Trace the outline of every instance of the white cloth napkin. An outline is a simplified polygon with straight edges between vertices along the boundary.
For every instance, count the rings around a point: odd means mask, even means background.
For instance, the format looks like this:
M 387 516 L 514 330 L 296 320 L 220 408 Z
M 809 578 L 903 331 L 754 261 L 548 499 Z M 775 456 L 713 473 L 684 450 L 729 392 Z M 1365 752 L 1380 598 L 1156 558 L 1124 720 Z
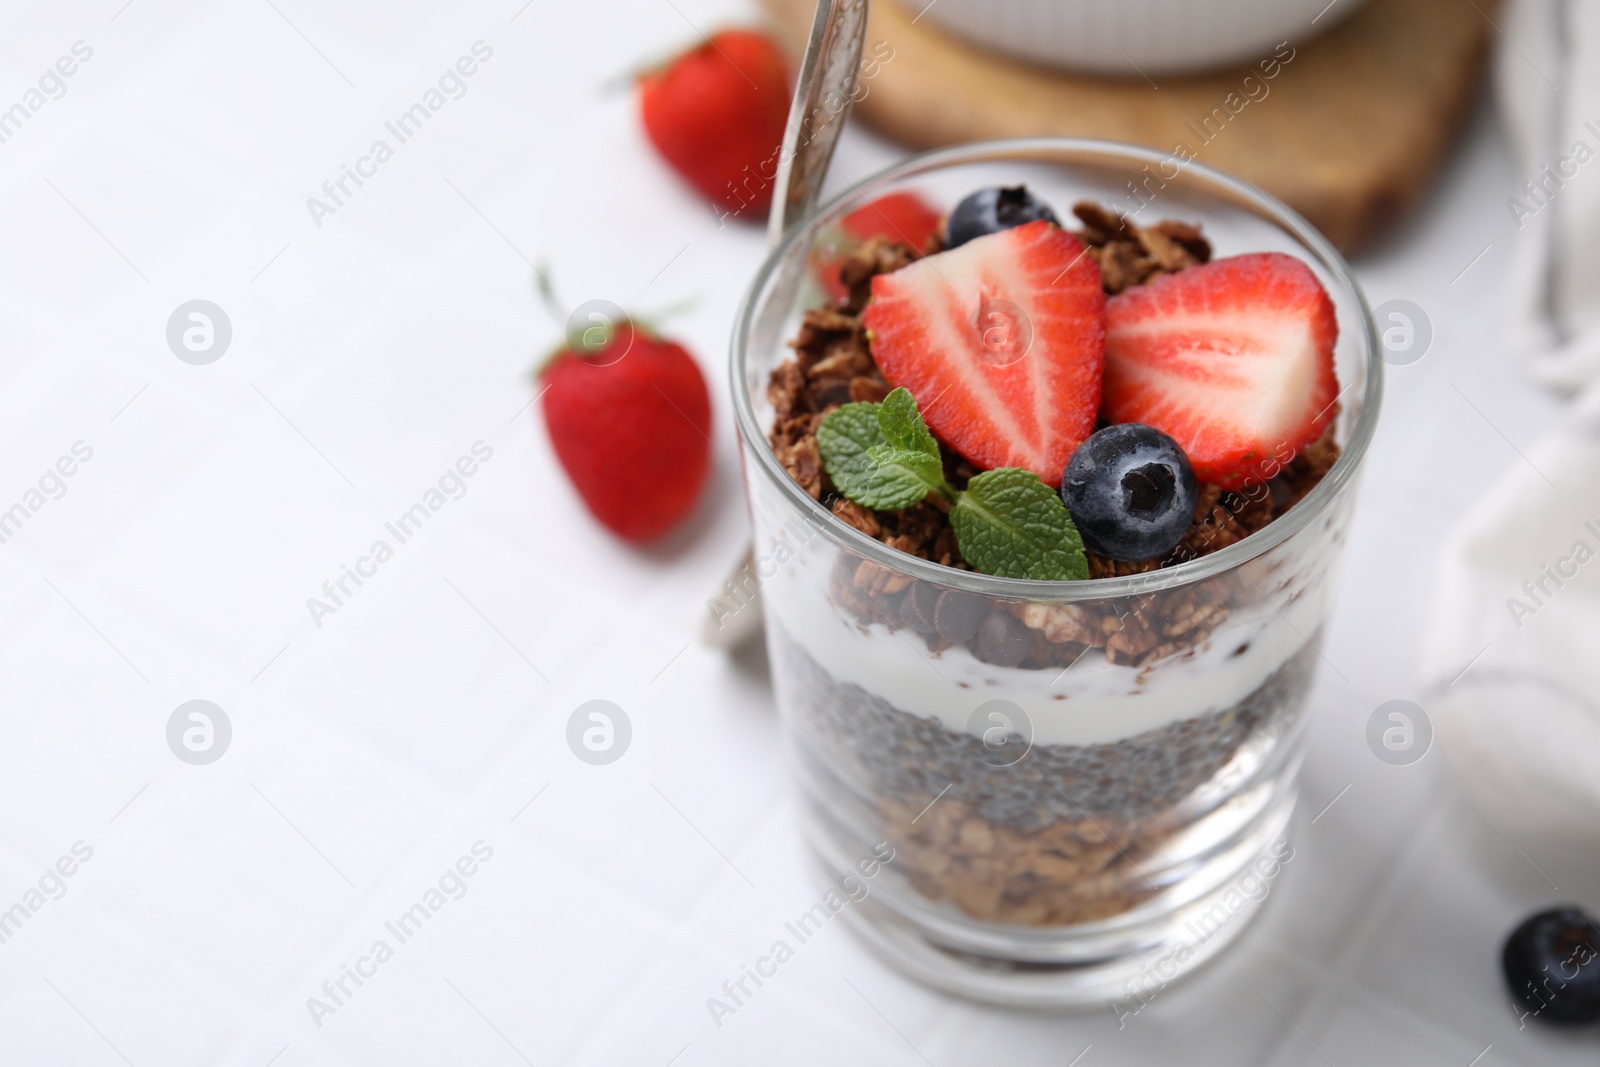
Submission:
M 1470 514 L 1444 551 L 1439 598 L 1422 666 L 1431 688 L 1427 704 L 1450 777 L 1504 834 L 1525 840 L 1600 840 L 1600 5 L 1591 0 L 1513 0 L 1496 19 L 1505 35 L 1496 58 L 1496 88 L 1522 183 L 1505 207 L 1519 229 L 1513 260 L 1512 340 L 1539 379 L 1564 392 L 1579 393 L 1570 416 L 1538 443 Z
M 1451 778 L 1501 831 L 1511 836 L 1600 839 L 1600 389 L 1590 389 L 1568 423 L 1549 435 L 1484 499 L 1445 549 L 1441 589 L 1424 666 L 1433 687 L 1426 703 Z

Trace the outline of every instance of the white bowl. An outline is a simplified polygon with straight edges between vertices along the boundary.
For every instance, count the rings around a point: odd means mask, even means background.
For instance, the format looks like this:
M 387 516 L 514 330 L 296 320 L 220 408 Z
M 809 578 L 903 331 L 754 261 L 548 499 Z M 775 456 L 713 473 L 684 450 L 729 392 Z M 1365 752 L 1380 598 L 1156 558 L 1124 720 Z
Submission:
M 1319 33 L 1353 12 L 1364 0 L 1243 0 L 936 0 L 919 16 L 973 42 L 1032 61 L 1096 73 L 1144 77 L 1284 58 L 1294 43 Z M 915 9 L 923 0 L 908 0 Z

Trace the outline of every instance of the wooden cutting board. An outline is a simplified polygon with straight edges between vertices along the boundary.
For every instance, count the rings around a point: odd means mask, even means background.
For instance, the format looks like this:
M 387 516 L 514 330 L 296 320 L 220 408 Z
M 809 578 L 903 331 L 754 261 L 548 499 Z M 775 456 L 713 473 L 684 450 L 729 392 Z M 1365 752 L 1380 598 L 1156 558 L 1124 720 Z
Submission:
M 1268 81 L 1255 64 L 1197 76 L 1115 79 L 1045 69 L 971 45 L 911 16 L 896 0 L 872 0 L 867 53 L 885 41 L 893 56 L 879 66 L 854 114 L 859 120 L 917 149 L 979 140 L 1040 135 L 1081 136 L 1139 143 L 1168 153 L 1187 145 L 1196 161 L 1244 177 L 1299 210 L 1343 250 L 1358 248 L 1399 219 L 1423 194 L 1474 94 L 1492 36 L 1498 0 L 1373 0 L 1323 35 L 1295 45 L 1293 57 Z M 762 0 L 777 23 L 778 34 L 797 58 L 812 19 L 814 0 Z

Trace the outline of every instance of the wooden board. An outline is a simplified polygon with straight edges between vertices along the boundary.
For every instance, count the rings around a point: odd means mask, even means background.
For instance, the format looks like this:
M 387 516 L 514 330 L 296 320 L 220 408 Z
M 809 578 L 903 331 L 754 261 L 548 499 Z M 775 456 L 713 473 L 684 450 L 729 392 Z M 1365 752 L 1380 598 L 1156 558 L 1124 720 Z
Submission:
M 1443 157 L 1474 93 L 1494 29 L 1495 0 L 1372 0 L 1333 30 L 1295 46 L 1293 56 L 1268 82 L 1254 64 L 1198 76 L 1115 79 L 1045 69 L 970 45 L 912 16 L 894 0 L 873 0 L 866 52 L 885 41 L 894 53 L 872 78 L 854 117 L 917 149 L 988 139 L 1043 135 L 1095 137 L 1142 144 L 1168 153 L 1184 143 L 1197 161 L 1246 178 L 1298 209 L 1342 249 L 1351 250 L 1378 235 L 1416 203 Z M 763 0 L 795 56 L 811 21 L 815 0 Z

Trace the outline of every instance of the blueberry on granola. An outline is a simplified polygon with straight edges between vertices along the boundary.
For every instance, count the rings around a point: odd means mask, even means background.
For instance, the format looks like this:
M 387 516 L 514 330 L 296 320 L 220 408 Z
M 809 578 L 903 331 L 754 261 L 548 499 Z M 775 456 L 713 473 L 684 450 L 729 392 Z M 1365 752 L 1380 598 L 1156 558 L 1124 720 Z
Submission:
M 1059 492 L 1088 549 L 1113 560 L 1140 561 L 1161 557 L 1180 542 L 1195 516 L 1198 487 L 1189 459 L 1175 441 L 1164 433 L 1141 423 L 1123 423 L 1104 428 L 1091 435 L 1073 454 L 1066 467 Z
M 1502 951 L 1502 966 L 1510 993 L 1529 1013 L 1541 1021 L 1561 1025 L 1582 1025 L 1600 1020 L 1600 928 L 1586 913 L 1572 905 L 1539 912 L 1525 920 L 1508 936 Z
M 1024 185 L 1012 187 L 988 187 L 972 193 L 957 204 L 946 223 L 945 248 L 954 248 L 974 238 L 1019 226 L 1032 221 L 1045 220 L 1059 226 L 1059 220 L 1051 207 L 1032 195 Z

